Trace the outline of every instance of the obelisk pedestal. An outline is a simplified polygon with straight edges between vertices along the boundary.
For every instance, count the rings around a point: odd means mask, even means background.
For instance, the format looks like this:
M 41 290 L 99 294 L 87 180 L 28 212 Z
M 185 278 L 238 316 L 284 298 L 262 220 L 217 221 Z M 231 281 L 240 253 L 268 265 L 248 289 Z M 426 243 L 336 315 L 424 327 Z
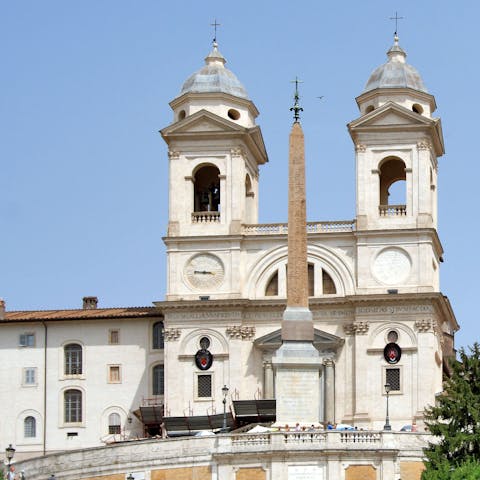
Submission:
M 287 424 L 292 425 L 298 423 L 304 425 L 318 424 L 320 416 L 320 371 L 322 363 L 319 353 L 313 344 L 314 334 L 312 315 L 308 307 L 308 274 L 307 251 L 305 170 L 304 138 L 302 129 L 298 121 L 300 108 L 298 104 L 298 89 L 295 95 L 295 119 L 290 136 L 289 157 L 289 201 L 288 226 L 287 307 L 283 314 L 282 329 L 282 345 L 276 352 L 272 360 L 276 376 L 276 424 L 280 426 Z

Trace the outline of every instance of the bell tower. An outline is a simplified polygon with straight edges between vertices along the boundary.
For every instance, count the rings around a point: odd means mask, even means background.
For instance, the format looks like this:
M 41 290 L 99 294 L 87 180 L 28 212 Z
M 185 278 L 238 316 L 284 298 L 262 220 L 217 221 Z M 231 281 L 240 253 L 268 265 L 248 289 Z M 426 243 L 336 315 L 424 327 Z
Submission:
M 442 259 L 442 249 L 437 233 L 437 186 L 438 158 L 445 153 L 440 119 L 431 116 L 436 108 L 435 98 L 427 90 L 418 71 L 406 62 L 406 53 L 399 45 L 399 39 L 395 33 L 393 46 L 387 52 L 387 62 L 373 71 L 362 94 L 356 99 L 361 116 L 347 125 L 356 149 L 356 169 L 358 288 L 358 293 L 403 293 L 439 291 L 439 263 Z
M 206 58 L 204 67 L 189 77 L 184 83 L 179 96 L 170 103 L 173 113 L 173 122 L 160 132 L 169 147 L 169 236 L 182 236 L 238 233 L 241 223 L 256 223 L 258 219 L 258 166 L 268 161 L 260 129 L 254 122 L 259 113 L 243 86 L 232 72 L 225 67 L 226 60 L 218 49 L 218 45 L 214 41 L 212 50 Z
M 373 71 L 362 94 L 356 99 L 361 116 L 349 124 L 349 131 L 356 147 L 357 228 L 362 229 L 398 229 L 424 227 L 437 229 L 437 160 L 444 152 L 443 138 L 440 119 L 431 117 L 436 108 L 435 99 L 427 90 L 417 70 L 406 62 L 406 53 L 399 45 L 398 38 L 395 34 L 394 44 L 387 52 L 388 61 Z
M 168 265 L 167 299 L 190 298 L 213 294 L 212 298 L 226 298 L 237 295 L 240 289 L 232 278 L 230 265 L 241 262 L 232 251 L 239 250 L 238 245 L 232 245 L 232 236 L 236 236 L 236 243 L 244 225 L 258 223 L 258 188 L 259 166 L 269 161 L 260 128 L 255 122 L 259 112 L 236 76 L 224 66 L 226 62 L 214 39 L 212 50 L 205 59 L 205 65 L 184 82 L 179 96 L 169 103 L 173 111 L 173 122 L 160 132 L 169 149 L 169 216 L 168 231 L 165 241 L 167 245 Z M 221 272 L 222 281 L 213 281 L 213 270 Z M 194 254 L 201 251 L 206 252 L 195 259 Z M 188 244 L 182 240 L 188 238 Z

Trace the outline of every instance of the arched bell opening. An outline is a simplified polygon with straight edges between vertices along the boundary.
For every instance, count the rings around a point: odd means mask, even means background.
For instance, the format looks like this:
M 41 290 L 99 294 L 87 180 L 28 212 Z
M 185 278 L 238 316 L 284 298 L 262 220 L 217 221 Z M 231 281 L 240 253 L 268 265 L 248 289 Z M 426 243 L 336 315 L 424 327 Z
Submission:
M 251 179 L 249 174 L 246 174 L 245 181 L 245 223 L 250 224 L 256 222 L 255 213 L 255 194 L 253 188 Z
M 193 221 L 198 222 L 219 221 L 220 217 L 220 203 L 221 199 L 219 169 L 213 165 L 204 165 L 197 170 L 194 174 L 194 206 Z
M 380 175 L 379 212 L 381 216 L 404 216 L 407 214 L 406 199 L 406 167 L 404 162 L 400 159 L 396 157 L 391 157 L 384 160 L 381 165 L 379 171 Z

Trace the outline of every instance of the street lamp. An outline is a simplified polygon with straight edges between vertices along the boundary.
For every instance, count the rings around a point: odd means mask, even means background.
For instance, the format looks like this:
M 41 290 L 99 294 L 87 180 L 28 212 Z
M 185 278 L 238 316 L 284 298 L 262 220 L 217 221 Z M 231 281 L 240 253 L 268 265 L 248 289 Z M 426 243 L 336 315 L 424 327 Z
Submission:
M 391 390 L 391 385 L 387 382 L 384 386 L 386 394 L 386 419 L 385 424 L 383 429 L 386 431 L 391 431 L 391 427 L 389 419 L 389 394 Z
M 130 473 L 127 478 L 126 480 L 134 480 L 134 477 L 132 473 Z
M 56 478 L 54 474 L 51 474 L 51 475 L 48 480 L 56 480 Z
M 11 474 L 12 475 L 10 471 L 11 467 L 11 462 L 14 456 L 15 452 L 15 448 L 12 447 L 12 444 L 8 444 L 10 445 L 5 449 L 7 461 L 8 463 L 8 469 L 7 478 L 10 478 Z
M 8 462 L 8 466 L 9 468 L 11 464 L 11 460 L 13 459 L 16 449 L 12 447 L 12 443 L 8 445 L 10 446 L 5 449 L 6 453 L 6 457 Z
M 227 425 L 226 406 L 227 396 L 229 389 L 225 384 L 222 388 L 223 400 L 223 425 L 221 430 L 220 431 L 221 433 L 225 433 L 229 431 Z

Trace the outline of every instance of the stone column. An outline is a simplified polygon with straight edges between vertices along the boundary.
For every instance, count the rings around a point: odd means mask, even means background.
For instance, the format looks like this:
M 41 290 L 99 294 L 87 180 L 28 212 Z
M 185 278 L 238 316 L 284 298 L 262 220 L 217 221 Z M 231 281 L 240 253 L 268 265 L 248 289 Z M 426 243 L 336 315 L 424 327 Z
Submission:
M 334 363 L 332 359 L 325 359 L 324 362 L 325 387 L 325 421 L 335 422 L 335 374 Z
M 263 387 L 264 394 L 264 399 L 271 399 L 275 398 L 274 395 L 274 386 L 273 367 L 271 361 L 263 361 L 264 371 L 264 389 Z

